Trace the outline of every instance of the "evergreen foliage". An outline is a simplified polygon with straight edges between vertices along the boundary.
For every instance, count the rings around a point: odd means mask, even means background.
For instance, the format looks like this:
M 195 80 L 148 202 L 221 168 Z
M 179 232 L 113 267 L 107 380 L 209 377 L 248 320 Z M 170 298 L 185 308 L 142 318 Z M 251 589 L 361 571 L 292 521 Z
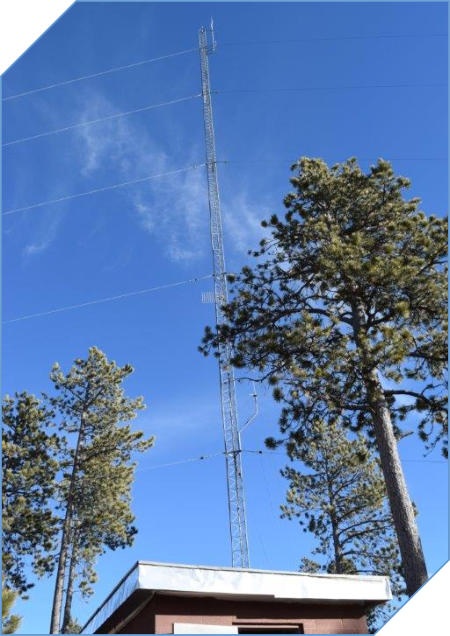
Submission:
M 51 629 L 52 633 L 67 632 L 76 626 L 71 617 L 71 608 L 75 586 L 85 598 L 92 593 L 92 586 L 96 581 L 95 560 L 109 548 L 113 550 L 132 545 L 136 529 L 131 508 L 131 490 L 135 470 L 134 453 L 145 451 L 153 445 L 153 438 L 145 439 L 142 431 L 133 431 L 129 423 L 144 406 L 142 398 L 131 399 L 125 395 L 122 383 L 134 371 L 130 365 L 119 366 L 98 349 L 92 346 L 86 360 L 77 359 L 66 375 L 56 362 L 51 372 L 55 395 L 44 395 L 45 404 L 26 392 L 16 394 L 14 398 L 7 396 L 3 400 L 2 462 L 3 568 L 6 585 L 22 594 L 33 585 L 28 580 L 27 564 L 31 564 L 34 572 L 39 576 L 57 571 Z M 58 624 L 63 602 L 65 577 L 66 583 L 63 625 Z
M 17 592 L 9 588 L 2 585 L 2 634 L 12 634 L 16 632 L 20 625 L 21 617 L 17 615 L 11 615 L 12 606 L 17 596 Z
M 66 626 L 66 631 L 63 633 L 72 634 L 76 634 L 81 633 L 82 627 L 82 626 L 76 619 L 72 618 L 71 617 Z
M 400 556 L 387 500 L 384 480 L 377 461 L 362 434 L 358 434 L 354 439 L 349 439 L 343 429 L 334 423 L 317 422 L 314 426 L 307 441 L 301 444 L 289 444 L 288 453 L 291 460 L 299 460 L 303 465 L 303 469 L 288 465 L 281 473 L 290 481 L 286 504 L 282 505 L 282 517 L 290 519 L 297 518 L 304 531 L 312 533 L 318 542 L 312 553 L 319 562 L 303 557 L 300 570 L 308 572 L 324 572 L 340 574 L 363 574 L 389 576 L 394 597 L 400 598 L 405 592 L 405 586 L 401 571 Z M 377 608 L 369 613 L 370 624 L 385 622 L 393 610 L 390 605 Z
M 238 276 L 229 275 L 234 299 L 223 308 L 229 321 L 216 333 L 207 327 L 200 350 L 206 354 L 226 343 L 234 347 L 233 364 L 240 369 L 246 367 L 274 386 L 274 399 L 284 402 L 280 425 L 293 438 L 306 435 L 316 421 L 335 421 L 373 437 L 378 450 L 398 538 L 409 595 L 427 580 L 422 549 L 397 450 L 395 432 L 412 410 L 419 414 L 418 432 L 429 450 L 439 443 L 446 457 L 447 418 L 445 389 L 447 304 L 445 259 L 447 247 L 447 220 L 426 216 L 419 208 L 419 199 L 404 200 L 402 191 L 410 185 L 407 179 L 395 176 L 389 163 L 380 159 L 365 175 L 354 158 L 330 168 L 320 159 L 303 158 L 293 166 L 292 191 L 283 200 L 287 211 L 282 220 L 276 214 L 262 224 L 271 231 L 271 237 L 260 242 L 260 249 L 251 253 L 258 259 L 254 267 L 245 266 Z
M 58 470 L 58 456 L 63 443 L 56 433 L 49 433 L 54 413 L 46 407 L 34 396 L 24 392 L 17 394 L 13 397 L 5 396 L 2 406 L 3 421 L 2 436 L 2 529 L 3 535 L 2 566 L 3 576 L 8 587 L 22 594 L 32 586 L 26 575 L 26 564 L 30 559 L 35 573 L 39 575 L 53 572 L 54 561 L 51 555 L 59 529 L 59 521 L 51 504 L 56 492 L 56 477 Z
M 141 431 L 133 431 L 127 422 L 135 418 L 137 412 L 145 407 L 141 397 L 133 399 L 126 396 L 121 383 L 134 371 L 130 365 L 119 366 L 96 347 L 91 347 L 87 359 L 77 359 L 66 375 L 56 363 L 50 374 L 57 394 L 47 398 L 53 409 L 61 415 L 60 427 L 69 438 L 61 466 L 64 470 L 60 491 L 59 507 L 63 520 L 51 624 L 51 633 L 67 632 L 71 616 L 72 598 L 76 581 L 82 594 L 86 596 L 92 593 L 92 584 L 96 582 L 95 561 L 107 548 L 114 549 L 131 545 L 136 529 L 133 525 L 134 517 L 130 508 L 131 495 L 130 491 L 134 476 L 135 464 L 132 460 L 133 453 L 145 451 L 153 445 L 153 438 L 145 439 Z M 64 578 L 67 573 L 67 581 L 63 625 L 58 625 L 64 592 Z

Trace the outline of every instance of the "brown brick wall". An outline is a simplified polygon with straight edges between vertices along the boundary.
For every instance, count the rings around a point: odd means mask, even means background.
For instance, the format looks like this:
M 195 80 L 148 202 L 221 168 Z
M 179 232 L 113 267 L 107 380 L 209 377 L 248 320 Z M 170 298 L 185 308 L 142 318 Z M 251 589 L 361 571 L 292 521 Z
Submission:
M 350 634 L 367 633 L 367 625 L 362 605 L 310 604 L 275 602 L 233 601 L 202 597 L 180 597 L 169 595 L 156 595 L 141 613 L 123 627 L 120 633 L 133 634 L 173 634 L 173 622 L 223 625 L 260 624 L 302 625 L 305 634 Z

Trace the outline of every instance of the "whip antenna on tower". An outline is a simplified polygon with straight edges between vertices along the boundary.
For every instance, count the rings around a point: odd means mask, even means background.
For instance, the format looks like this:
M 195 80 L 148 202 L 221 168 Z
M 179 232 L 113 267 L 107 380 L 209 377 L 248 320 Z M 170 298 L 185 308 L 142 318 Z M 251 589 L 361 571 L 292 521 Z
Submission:
M 242 451 L 238 425 L 234 371 L 231 364 L 232 352 L 230 345 L 221 344 L 219 350 L 219 370 L 222 420 L 225 450 L 232 560 L 232 567 L 249 568 L 248 542 L 242 467 Z M 211 19 L 210 38 L 206 27 L 201 27 L 199 31 L 199 46 L 201 66 L 201 77 L 206 153 L 206 163 L 208 194 L 210 217 L 210 232 L 213 258 L 215 314 L 217 327 L 227 322 L 222 307 L 228 300 L 228 295 L 225 265 L 221 213 L 218 184 L 217 167 L 208 57 L 216 48 L 213 22 Z

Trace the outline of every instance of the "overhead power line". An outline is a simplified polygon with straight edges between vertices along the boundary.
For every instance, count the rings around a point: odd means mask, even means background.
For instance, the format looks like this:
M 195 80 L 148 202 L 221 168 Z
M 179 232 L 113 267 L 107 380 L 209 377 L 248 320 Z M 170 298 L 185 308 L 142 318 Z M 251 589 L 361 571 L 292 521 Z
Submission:
M 141 178 L 118 183 L 80 193 L 65 196 L 54 199 L 45 200 L 37 203 L 7 210 L 1 216 L 5 216 L 49 205 L 106 191 L 140 183 L 157 178 L 168 176 L 196 169 L 205 165 L 204 163 L 198 163 L 186 167 Z M 215 163 L 227 164 L 235 164 L 280 163 L 283 161 L 294 163 L 298 160 L 291 159 L 269 160 L 254 160 L 249 159 L 245 160 L 221 160 Z M 390 158 L 391 161 L 447 161 L 447 158 Z M 364 157 L 358 157 L 362 160 L 371 160 L 374 158 Z
M 171 467 L 188 463 L 192 463 L 217 457 L 225 453 L 222 451 L 212 454 L 208 455 L 204 455 L 177 461 L 140 468 L 138 468 L 136 472 L 142 472 L 154 470 L 162 468 Z
M 150 180 L 189 171 L 205 165 L 204 163 L 198 163 L 182 168 L 170 171 L 160 173 L 141 178 L 118 183 L 84 192 L 43 201 L 30 205 L 4 211 L 2 216 L 10 215 L 25 211 L 42 207 L 48 205 L 66 201 L 98 193 L 131 185 L 145 182 Z
M 176 287 L 190 283 L 195 283 L 199 281 L 208 279 L 213 277 L 213 274 L 206 275 L 189 279 L 172 283 L 165 284 L 136 291 L 124 293 L 119 295 L 111 296 L 72 305 L 57 308 L 41 312 L 25 315 L 5 321 L 1 324 L 9 324 L 17 322 L 64 312 L 85 307 L 104 303 L 140 295 L 142 295 L 161 290 Z
M 162 56 L 143 60 L 133 63 L 108 69 L 103 71 L 74 78 L 40 87 L 6 97 L 1 101 L 8 101 L 32 94 L 44 91 L 61 86 L 67 85 L 84 80 L 95 78 L 108 74 L 137 67 L 143 65 L 183 55 L 192 52 L 199 50 L 195 47 Z
M 434 84 L 388 84 L 327 86 L 311 87 L 299 87 L 249 88 L 224 89 L 211 91 L 215 94 L 244 93 L 277 92 L 301 92 L 333 90 L 374 89 L 424 88 L 432 88 L 447 87 L 447 83 L 438 83 Z M 146 111 L 191 100 L 202 96 L 201 92 L 161 103 L 149 105 L 128 111 L 117 113 L 107 116 L 90 120 L 75 123 L 61 128 L 43 132 L 35 135 L 19 138 L 4 143 L 1 147 L 6 147 L 68 131 L 81 127 L 108 121 Z
M 137 472 L 142 472 L 181 465 L 189 463 L 193 463 L 217 457 L 226 454 L 222 451 L 211 454 L 199 456 L 161 464 L 141 468 L 137 468 Z M 254 450 L 241 449 L 243 453 L 251 453 L 261 455 L 282 455 L 286 458 L 286 453 L 282 453 L 274 451 Z M 441 460 L 411 459 L 403 459 L 402 462 L 438 463 L 443 464 L 448 462 Z M 261 468 L 263 472 L 263 476 L 266 483 L 266 488 L 269 489 L 267 478 L 265 474 L 263 465 L 261 463 Z
M 246 453 L 262 455 L 274 455 L 283 456 L 287 459 L 287 453 L 274 451 L 270 450 L 257 450 L 243 449 L 242 452 Z M 435 463 L 438 464 L 447 464 L 446 460 L 440 460 L 416 459 L 411 459 L 405 458 L 407 459 L 401 459 L 402 462 Z
M 370 89 L 425 88 L 447 87 L 446 83 L 438 84 L 386 84 L 364 85 L 353 85 L 310 87 L 281 87 L 275 88 L 225 89 L 210 91 L 215 94 L 242 93 L 279 92 L 300 92 L 334 90 Z M 202 96 L 201 92 L 161 103 L 149 105 L 128 111 L 117 113 L 107 116 L 90 120 L 75 123 L 61 128 L 43 132 L 35 135 L 19 138 L 4 143 L 1 147 L 7 147 L 41 138 L 68 131 L 81 127 L 108 121 L 146 111 L 191 100 Z
M 214 94 L 241 93 L 279 92 L 304 92 L 313 91 L 336 90 L 368 89 L 379 88 L 383 89 L 398 88 L 434 88 L 447 87 L 447 83 L 423 84 L 407 84 L 379 84 L 343 85 L 325 86 L 285 87 L 277 87 L 247 88 L 225 89 L 215 90 Z
M 91 120 L 76 123 L 68 126 L 34 135 L 13 140 L 2 144 L 3 148 L 9 146 L 64 132 L 75 129 L 77 128 L 111 120 L 137 113 L 151 110 L 201 97 L 201 94 L 194 94 L 189 96 L 184 97 L 156 104 L 149 105 L 128 111 L 122 112 L 99 118 Z
M 287 164 L 295 164 L 299 159 L 288 158 L 272 159 L 253 159 L 234 160 L 222 160 L 223 165 L 246 164 L 263 164 L 267 163 L 271 164 L 273 163 L 282 165 Z M 391 157 L 387 154 L 384 159 L 391 161 L 447 161 L 448 157 Z M 365 156 L 357 156 L 357 159 L 363 161 L 372 161 L 376 160 L 374 157 L 378 158 L 381 154 L 377 155 L 375 152 L 375 155 L 371 157 Z M 309 156 L 325 158 L 318 153 L 315 153 Z M 344 159 L 339 159 L 336 161 L 345 161 L 348 157 Z
M 220 46 L 259 45 L 278 44 L 305 43 L 331 41 L 361 40 L 384 39 L 395 39 L 448 37 L 448 33 L 420 33 L 418 34 L 388 34 L 358 35 L 314 37 L 307 38 L 271 40 L 262 40 L 226 42 L 220 44 Z
M 8 96 L 3 98 L 2 101 L 9 101 L 33 94 L 46 91 L 55 88 L 90 79 L 97 78 L 102 76 L 156 62 L 198 51 L 198 47 L 194 47 L 161 56 L 146 59 L 120 66 L 114 67 L 94 73 L 81 76 L 35 88 Z M 436 33 L 428 34 L 420 33 L 418 34 L 387 34 L 338 36 L 275 40 L 257 41 L 225 42 L 220 44 L 220 46 L 262 45 L 275 44 L 284 44 L 308 42 L 359 40 L 384 39 L 419 38 L 448 37 L 447 33 Z

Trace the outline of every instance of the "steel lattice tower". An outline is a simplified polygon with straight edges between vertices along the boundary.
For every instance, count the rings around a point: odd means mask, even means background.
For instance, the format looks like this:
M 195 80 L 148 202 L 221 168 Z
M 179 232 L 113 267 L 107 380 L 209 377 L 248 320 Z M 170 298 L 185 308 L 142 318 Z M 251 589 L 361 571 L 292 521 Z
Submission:
M 238 425 L 234 374 L 231 362 L 232 352 L 229 345 L 221 345 L 219 351 L 219 367 L 222 421 L 225 450 L 232 560 L 232 567 L 249 568 L 248 542 L 242 467 L 242 459 L 240 435 Z M 210 221 L 210 230 L 213 260 L 214 284 L 214 296 L 216 323 L 217 327 L 227 322 L 221 307 L 228 301 L 228 295 L 224 254 L 222 225 L 217 171 L 217 167 L 208 57 L 215 49 L 213 25 L 211 21 L 210 42 L 208 36 L 208 30 L 203 26 L 199 31 L 199 43 L 206 154 L 206 163 Z

